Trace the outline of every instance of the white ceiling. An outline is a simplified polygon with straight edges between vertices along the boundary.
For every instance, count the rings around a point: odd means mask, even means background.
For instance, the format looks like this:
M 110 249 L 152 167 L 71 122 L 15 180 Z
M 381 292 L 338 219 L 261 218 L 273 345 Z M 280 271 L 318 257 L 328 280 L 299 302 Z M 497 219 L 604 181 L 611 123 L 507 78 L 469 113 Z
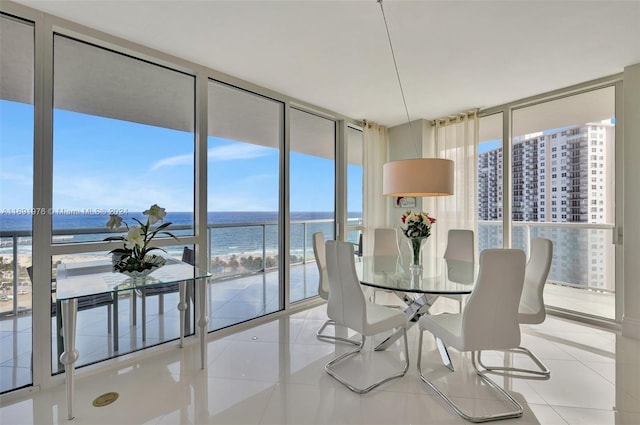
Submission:
M 67 1 L 20 0 L 16 2 L 206 66 L 353 118 L 372 120 L 388 126 L 404 123 L 406 119 L 379 5 L 376 0 L 356 1 L 215 1 L 173 0 L 139 1 L 115 0 Z M 626 1 L 416 1 L 384 0 L 384 6 L 411 118 L 433 119 L 478 107 L 485 108 L 597 78 L 622 72 L 624 67 L 640 62 L 640 0 Z

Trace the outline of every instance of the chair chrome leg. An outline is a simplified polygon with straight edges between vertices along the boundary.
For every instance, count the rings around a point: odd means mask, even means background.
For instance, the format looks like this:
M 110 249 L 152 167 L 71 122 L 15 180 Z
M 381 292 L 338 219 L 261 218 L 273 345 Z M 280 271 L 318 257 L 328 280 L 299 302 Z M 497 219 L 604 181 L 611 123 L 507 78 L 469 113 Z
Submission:
M 332 325 L 335 327 L 335 320 L 330 319 L 326 321 L 321 326 L 316 333 L 316 337 L 320 340 L 326 342 L 341 342 L 356 345 L 361 345 L 360 341 L 356 341 L 341 337 L 322 334 L 327 326 Z
M 478 352 L 478 364 L 487 371 L 492 372 L 507 372 L 505 373 L 513 372 L 515 376 L 525 378 L 529 375 L 534 375 L 531 377 L 541 379 L 550 377 L 550 371 L 546 365 L 533 353 L 525 347 L 517 347 L 506 351 L 508 352 L 521 353 L 526 355 L 538 366 L 539 370 L 510 367 L 500 366 L 487 366 L 482 363 L 481 358 L 481 352 Z
M 497 420 L 522 417 L 523 409 L 521 405 L 508 393 L 480 371 L 478 370 L 475 359 L 476 352 L 472 352 L 472 362 L 475 370 L 478 375 L 485 383 L 493 388 L 502 395 L 514 406 L 515 410 L 503 413 L 480 416 L 472 416 L 462 411 L 446 394 L 441 391 L 431 382 L 425 377 L 421 367 L 421 357 L 423 333 L 421 331 L 419 339 L 419 347 L 418 352 L 417 367 L 421 380 L 453 409 L 461 417 L 470 422 L 479 423 Z
M 366 338 L 363 334 L 362 341 L 355 350 L 342 354 L 334 359 L 325 366 L 325 369 L 328 374 L 354 392 L 359 394 L 363 394 L 368 392 L 382 384 L 387 382 L 393 379 L 401 377 L 405 375 L 409 367 L 409 362 L 408 341 L 406 328 L 403 328 L 404 334 L 404 352 L 406 361 L 403 370 L 390 376 L 384 378 L 376 382 L 365 388 L 359 388 L 345 380 L 334 372 L 332 368 L 333 367 L 349 357 L 361 352 L 364 346 Z
M 454 370 L 455 372 L 448 350 L 444 344 L 441 339 L 436 337 L 435 339 L 437 347 L 444 365 L 453 372 Z

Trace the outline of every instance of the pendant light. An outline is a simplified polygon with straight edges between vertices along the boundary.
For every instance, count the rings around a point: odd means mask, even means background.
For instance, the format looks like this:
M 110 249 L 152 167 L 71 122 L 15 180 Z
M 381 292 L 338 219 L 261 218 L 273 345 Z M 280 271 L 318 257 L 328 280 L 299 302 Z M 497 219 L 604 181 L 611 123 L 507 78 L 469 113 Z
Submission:
M 452 195 L 454 182 L 454 164 L 452 160 L 436 158 L 415 158 L 388 162 L 383 165 L 383 195 L 397 197 L 423 197 Z M 388 39 L 397 78 L 405 110 L 411 136 L 413 140 L 417 157 L 418 151 L 411 125 L 411 122 L 402 85 L 384 9 L 382 0 L 377 0 L 380 6 Z

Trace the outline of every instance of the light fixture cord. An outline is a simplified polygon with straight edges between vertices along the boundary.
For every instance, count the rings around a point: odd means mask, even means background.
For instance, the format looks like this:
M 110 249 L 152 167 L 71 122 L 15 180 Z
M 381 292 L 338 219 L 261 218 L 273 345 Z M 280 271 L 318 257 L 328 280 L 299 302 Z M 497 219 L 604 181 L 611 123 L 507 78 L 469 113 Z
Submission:
M 403 88 L 401 80 L 393 47 L 389 30 L 386 17 L 383 6 L 383 0 L 377 0 L 380 6 L 385 26 L 389 44 L 397 78 L 403 102 L 411 136 L 416 154 L 416 158 L 420 156 L 414 134 L 412 130 L 411 120 L 410 117 Z

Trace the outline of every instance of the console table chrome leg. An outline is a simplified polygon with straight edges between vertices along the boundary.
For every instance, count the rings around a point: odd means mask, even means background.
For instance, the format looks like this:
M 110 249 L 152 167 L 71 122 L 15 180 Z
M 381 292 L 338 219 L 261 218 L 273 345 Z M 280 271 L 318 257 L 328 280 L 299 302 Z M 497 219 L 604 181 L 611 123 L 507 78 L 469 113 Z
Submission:
M 119 351 L 119 329 L 118 321 L 114 320 L 113 340 L 114 346 L 114 350 L 115 352 Z M 113 306 L 113 313 L 115 318 L 118 318 L 119 311 L 118 308 L 118 301 L 119 295 L 117 292 L 113 294 L 114 299 Z
M 197 285 L 198 289 L 198 294 L 200 317 L 198 321 L 198 325 L 200 329 L 200 340 L 201 362 L 201 369 L 205 369 L 207 361 L 206 348 L 207 327 L 209 320 L 207 313 L 208 285 L 205 279 Z
M 142 339 L 143 343 L 146 342 L 146 292 L 145 288 L 141 288 L 141 311 Z
M 77 299 L 66 299 L 61 302 L 62 318 L 64 345 L 64 351 L 60 356 L 60 361 L 65 367 L 66 392 L 68 420 L 73 419 L 74 373 L 75 371 L 74 365 L 79 357 L 79 353 L 75 348 L 76 325 L 77 315 Z
M 177 307 L 180 313 L 180 348 L 183 348 L 185 330 L 184 329 L 185 317 L 185 313 L 187 308 L 186 299 L 186 281 L 180 281 L 179 284 L 179 292 L 180 300 Z

